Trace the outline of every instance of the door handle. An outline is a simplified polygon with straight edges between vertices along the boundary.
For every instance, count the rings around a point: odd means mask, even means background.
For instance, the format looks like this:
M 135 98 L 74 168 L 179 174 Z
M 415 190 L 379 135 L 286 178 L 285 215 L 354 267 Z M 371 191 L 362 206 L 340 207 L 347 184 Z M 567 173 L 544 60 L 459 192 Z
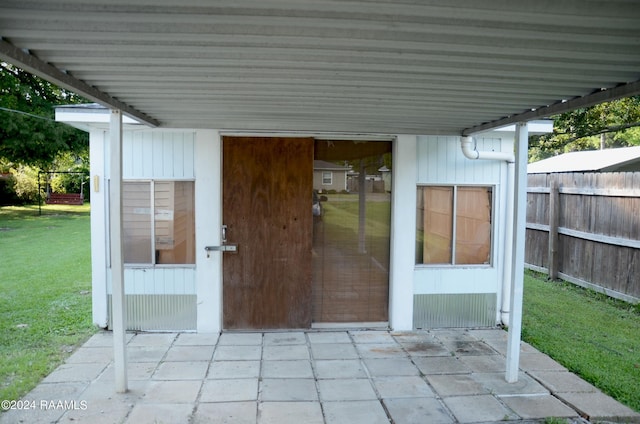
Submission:
M 222 245 L 218 246 L 205 246 L 205 250 L 207 253 L 207 258 L 211 257 L 210 256 L 211 251 L 233 252 L 237 252 L 238 248 L 237 244 L 227 244 L 227 225 L 222 225 L 221 234 L 221 241 Z

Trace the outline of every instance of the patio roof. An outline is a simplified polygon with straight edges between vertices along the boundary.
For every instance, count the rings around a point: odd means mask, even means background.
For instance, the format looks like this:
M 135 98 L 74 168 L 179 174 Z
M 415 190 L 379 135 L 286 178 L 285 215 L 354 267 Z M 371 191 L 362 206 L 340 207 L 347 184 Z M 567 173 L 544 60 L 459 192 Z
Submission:
M 640 93 L 640 3 L 626 0 L 544 2 L 472 0 L 408 2 L 374 1 L 318 1 L 260 0 L 208 2 L 200 0 L 116 0 L 102 3 L 91 0 L 4 0 L 0 5 L 0 58 L 150 124 L 170 127 L 289 131 L 328 131 L 389 134 L 457 134 L 492 128 L 606 100 Z

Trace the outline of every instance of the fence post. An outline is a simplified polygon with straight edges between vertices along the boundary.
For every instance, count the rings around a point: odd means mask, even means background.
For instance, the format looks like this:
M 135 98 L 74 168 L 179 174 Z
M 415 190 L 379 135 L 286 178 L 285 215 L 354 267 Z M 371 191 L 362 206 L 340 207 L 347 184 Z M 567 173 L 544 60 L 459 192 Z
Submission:
M 552 175 L 550 183 L 549 206 L 549 224 L 548 247 L 548 278 L 555 281 L 558 277 L 558 246 L 559 206 L 559 192 L 558 183 L 556 177 Z

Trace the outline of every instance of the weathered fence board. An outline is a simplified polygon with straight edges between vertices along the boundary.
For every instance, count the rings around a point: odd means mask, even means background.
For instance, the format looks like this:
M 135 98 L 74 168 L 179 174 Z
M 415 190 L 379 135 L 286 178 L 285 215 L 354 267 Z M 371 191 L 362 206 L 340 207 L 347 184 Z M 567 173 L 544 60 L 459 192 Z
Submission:
M 525 262 L 532 268 L 547 271 L 552 279 L 559 277 L 631 302 L 640 302 L 640 172 L 624 173 L 581 173 L 529 174 L 528 179 L 528 191 L 527 228 Z

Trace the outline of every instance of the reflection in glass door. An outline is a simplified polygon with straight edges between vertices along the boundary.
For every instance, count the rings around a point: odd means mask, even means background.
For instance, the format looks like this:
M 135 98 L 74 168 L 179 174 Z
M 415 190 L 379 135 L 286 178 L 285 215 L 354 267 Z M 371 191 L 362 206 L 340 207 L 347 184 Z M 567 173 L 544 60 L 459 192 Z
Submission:
M 312 318 L 314 323 L 375 322 L 384 322 L 388 320 L 389 267 L 391 196 L 391 142 L 335 141 L 315 140 L 314 185 L 313 282 L 313 297 Z

